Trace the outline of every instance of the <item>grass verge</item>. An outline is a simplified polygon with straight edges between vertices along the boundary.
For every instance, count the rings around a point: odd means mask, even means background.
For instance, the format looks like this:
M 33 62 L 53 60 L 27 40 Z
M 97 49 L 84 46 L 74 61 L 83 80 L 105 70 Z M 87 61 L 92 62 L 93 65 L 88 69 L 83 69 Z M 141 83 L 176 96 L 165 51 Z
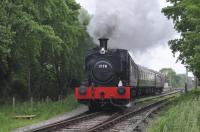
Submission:
M 149 132 L 199 132 L 200 130 L 200 90 L 198 89 L 199 90 L 194 90 L 189 92 L 186 94 L 181 95 L 175 99 L 175 100 L 172 104 L 168 106 L 163 115 L 151 123 L 148 129 Z
M 22 104 L 17 104 L 15 108 L 15 111 L 13 111 L 12 106 L 8 105 L 0 106 L 0 132 L 8 132 L 16 128 L 22 127 L 28 125 L 42 121 L 63 113 L 67 112 L 72 110 L 78 106 L 78 102 L 76 101 L 72 95 L 71 95 L 64 100 L 55 102 L 38 102 L 33 104 L 31 108 L 30 102 L 20 103 Z M 16 115 L 30 115 L 28 114 L 32 114 L 36 115 L 36 117 L 30 120 L 28 119 L 14 119 L 13 117 Z

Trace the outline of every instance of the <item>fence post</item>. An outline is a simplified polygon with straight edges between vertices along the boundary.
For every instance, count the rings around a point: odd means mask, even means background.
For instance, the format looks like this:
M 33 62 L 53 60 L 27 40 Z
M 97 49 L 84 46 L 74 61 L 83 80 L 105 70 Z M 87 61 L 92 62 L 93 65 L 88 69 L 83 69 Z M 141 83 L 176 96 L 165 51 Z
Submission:
M 49 96 L 47 96 L 46 99 L 46 103 L 49 103 Z
M 187 93 L 188 87 L 188 66 L 184 66 L 186 67 L 186 76 L 185 89 L 185 93 Z
M 12 99 L 12 105 L 13 113 L 15 113 L 15 105 L 16 101 L 14 96 Z
M 198 85 L 198 79 L 196 75 L 195 77 L 195 89 L 197 89 Z
M 33 109 L 33 97 L 31 97 L 30 100 L 31 105 L 31 109 Z
M 61 95 L 58 96 L 58 101 L 61 101 Z

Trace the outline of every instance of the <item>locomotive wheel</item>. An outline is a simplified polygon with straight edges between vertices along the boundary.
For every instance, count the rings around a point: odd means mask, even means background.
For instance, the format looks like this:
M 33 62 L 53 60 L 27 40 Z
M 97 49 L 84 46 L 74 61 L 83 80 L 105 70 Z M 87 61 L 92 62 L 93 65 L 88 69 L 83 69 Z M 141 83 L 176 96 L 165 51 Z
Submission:
M 90 112 L 95 112 L 96 110 L 96 109 L 93 105 L 89 105 L 88 107 Z
M 95 112 L 100 110 L 101 109 L 98 105 L 90 104 L 88 107 L 90 112 Z

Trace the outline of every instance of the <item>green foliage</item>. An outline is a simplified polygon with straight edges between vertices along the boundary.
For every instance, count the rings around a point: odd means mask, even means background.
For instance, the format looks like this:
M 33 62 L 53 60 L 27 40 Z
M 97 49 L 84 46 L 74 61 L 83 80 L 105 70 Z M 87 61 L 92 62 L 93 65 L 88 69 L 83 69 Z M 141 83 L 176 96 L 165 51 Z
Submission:
M 186 75 L 184 74 L 178 74 L 176 75 L 176 79 L 177 87 L 180 88 L 181 87 L 185 87 L 186 77 Z
M 164 114 L 152 123 L 151 123 L 150 127 L 148 131 L 151 132 L 199 132 L 200 130 L 200 125 L 199 127 L 200 121 L 200 117 L 199 119 L 200 111 L 200 105 L 199 107 L 200 100 L 199 95 L 200 97 L 200 92 L 199 90 L 195 91 L 193 90 L 186 94 L 182 95 L 175 100 L 173 104 L 171 104 L 166 112 L 164 112 Z
M 183 64 L 187 64 L 189 65 L 191 70 L 200 78 L 200 1 L 198 0 L 166 0 L 171 3 L 171 5 L 165 8 L 163 8 L 162 12 L 169 18 L 167 19 L 172 19 L 175 25 L 175 29 L 181 34 L 181 38 L 169 41 L 169 44 L 173 52 L 174 53 L 179 52 L 180 54 L 178 59 L 182 61 Z
M 82 8 L 80 11 L 79 20 L 83 25 L 87 26 L 89 23 L 91 16 L 89 16 L 87 10 L 86 10 Z
M 0 84 L 2 84 L 0 87 L 0 102 L 12 96 L 15 96 L 22 99 L 26 99 L 31 96 L 34 96 L 40 98 L 48 96 L 52 97 L 57 97 L 57 95 L 61 95 L 70 94 L 73 86 L 83 78 L 84 74 L 83 70 L 84 56 L 87 49 L 92 46 L 92 42 L 86 31 L 86 27 L 88 22 L 89 16 L 85 13 L 84 17 L 87 17 L 81 22 L 79 21 L 80 7 L 74 0 L 47 0 L 43 1 L 37 0 L 19 0 L 15 1 L 11 0 L 2 0 L 0 3 Z
M 178 88 L 179 87 L 183 87 L 185 82 L 185 77 L 184 75 L 184 79 L 182 75 L 177 75 L 175 71 L 173 69 L 169 68 L 164 68 L 160 70 L 161 73 L 167 77 L 168 82 L 170 86 Z
M 62 100 L 54 102 L 50 101 L 50 102 L 43 101 L 34 103 L 31 107 L 31 102 L 26 102 L 17 104 L 14 112 L 10 105 L 6 105 L 0 106 L 0 132 L 9 132 L 14 129 L 17 128 L 22 127 L 26 125 L 32 124 L 38 122 L 42 122 L 40 121 L 46 120 L 55 116 L 72 110 L 78 106 L 78 102 L 73 98 L 73 95 L 71 95 L 64 100 Z M 31 120 L 23 119 L 14 119 L 13 117 L 17 115 L 28 115 L 27 114 L 32 115 L 33 114 L 37 116 Z

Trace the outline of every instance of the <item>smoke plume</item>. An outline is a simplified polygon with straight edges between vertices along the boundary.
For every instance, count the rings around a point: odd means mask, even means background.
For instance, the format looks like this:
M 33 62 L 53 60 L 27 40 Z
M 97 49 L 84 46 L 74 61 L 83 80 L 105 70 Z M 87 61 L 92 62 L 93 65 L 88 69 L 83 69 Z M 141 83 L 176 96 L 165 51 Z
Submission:
M 161 8 L 159 0 L 96 0 L 96 11 L 90 22 L 88 26 L 88 31 L 91 37 L 93 37 L 94 41 L 98 44 L 98 38 L 102 37 L 106 37 L 110 38 L 108 47 L 117 48 L 130 49 L 136 51 L 143 51 L 151 47 L 155 46 L 159 44 L 166 43 L 168 39 L 171 39 L 175 32 L 174 31 L 172 22 L 168 21 L 165 16 L 161 12 Z

